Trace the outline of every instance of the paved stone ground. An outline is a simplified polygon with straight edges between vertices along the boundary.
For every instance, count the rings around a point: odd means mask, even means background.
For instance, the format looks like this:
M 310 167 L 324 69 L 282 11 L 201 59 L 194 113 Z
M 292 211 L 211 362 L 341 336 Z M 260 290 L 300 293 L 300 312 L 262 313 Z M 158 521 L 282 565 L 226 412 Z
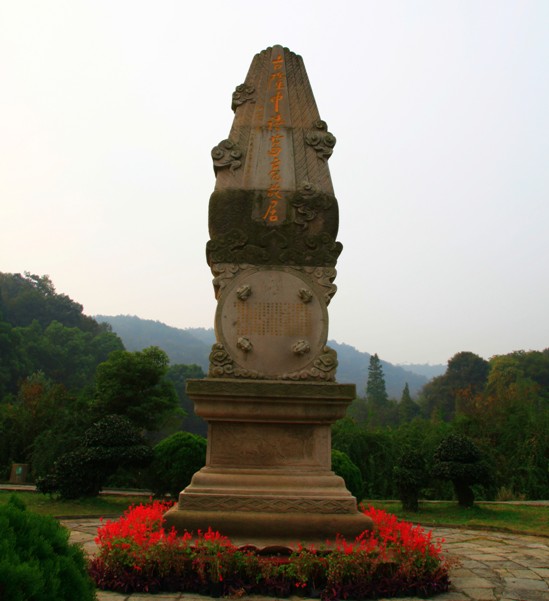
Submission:
M 458 558 L 460 563 L 450 574 L 452 583 L 450 591 L 436 597 L 436 601 L 549 601 L 549 538 L 493 532 L 445 528 L 433 528 L 434 538 L 444 538 L 443 548 L 448 556 Z M 98 591 L 98 601 L 210 601 L 209 597 L 184 593 L 151 595 L 134 593 L 130 595 Z M 87 553 L 93 554 L 96 550 L 94 539 L 99 523 L 96 519 L 62 520 L 65 526 L 71 530 L 71 541 L 80 543 Z M 246 601 L 261 601 L 265 598 L 249 596 Z M 412 601 L 417 598 L 400 598 L 400 601 Z

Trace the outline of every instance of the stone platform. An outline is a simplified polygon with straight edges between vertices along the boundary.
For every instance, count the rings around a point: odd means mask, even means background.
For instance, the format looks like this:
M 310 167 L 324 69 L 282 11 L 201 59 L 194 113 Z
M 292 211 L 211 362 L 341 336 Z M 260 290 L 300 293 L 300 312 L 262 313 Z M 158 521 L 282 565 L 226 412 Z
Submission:
M 188 381 L 187 392 L 195 404 L 195 411 L 208 422 L 208 445 L 206 466 L 194 475 L 191 483 L 180 495 L 178 505 L 166 514 L 167 524 L 180 532 L 202 530 L 211 527 L 240 542 L 254 544 L 266 540 L 276 544 L 321 543 L 337 534 L 351 538 L 372 527 L 371 520 L 358 511 L 356 500 L 345 487 L 344 481 L 331 470 L 331 424 L 342 417 L 355 395 L 355 386 L 347 384 L 210 378 Z

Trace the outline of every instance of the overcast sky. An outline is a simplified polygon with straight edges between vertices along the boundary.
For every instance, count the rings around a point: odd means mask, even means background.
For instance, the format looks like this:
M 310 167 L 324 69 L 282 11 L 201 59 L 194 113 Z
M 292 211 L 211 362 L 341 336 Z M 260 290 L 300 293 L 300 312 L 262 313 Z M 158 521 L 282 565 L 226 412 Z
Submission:
M 0 271 L 49 274 L 58 290 L 84 305 L 85 314 L 130 314 L 180 327 L 212 327 L 216 305 L 205 255 L 208 201 L 215 183 L 210 150 L 228 135 L 232 122 L 231 93 L 244 79 L 254 54 L 271 45 L 282 44 L 303 57 L 319 110 L 338 142 L 329 163 L 340 211 L 339 239 L 345 247 L 338 263 L 338 292 L 330 306 L 330 337 L 394 363 L 443 363 L 460 350 L 484 356 L 549 347 L 549 1 L 514 1 L 245 1 L 0 0 Z

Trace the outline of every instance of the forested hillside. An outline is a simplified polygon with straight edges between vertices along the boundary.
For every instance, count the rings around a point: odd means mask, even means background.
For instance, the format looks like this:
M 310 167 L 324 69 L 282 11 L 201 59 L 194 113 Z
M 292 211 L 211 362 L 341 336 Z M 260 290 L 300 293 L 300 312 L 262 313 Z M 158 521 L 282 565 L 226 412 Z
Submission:
M 83 314 L 83 307 L 64 294 L 58 293 L 48 276 L 0 273 L 0 480 L 7 477 L 12 463 L 31 463 L 33 476 L 46 475 L 58 457 L 78 446 L 85 430 L 98 420 L 113 414 L 124 416 L 142 432 L 148 432 L 152 441 L 162 433 L 184 428 L 203 433 L 206 425 L 193 414 L 192 404 L 185 394 L 185 382 L 188 377 L 204 377 L 202 369 L 195 365 L 170 365 L 166 353 L 159 348 L 151 347 L 135 352 L 126 351 L 120 337 L 111 331 L 111 327 Z
M 181 329 L 168 326 L 158 321 L 146 320 L 133 316 L 112 316 L 98 315 L 94 317 L 99 321 L 108 323 L 121 338 L 128 350 L 139 350 L 151 345 L 159 346 L 167 353 L 173 363 L 198 363 L 206 372 L 209 364 L 208 357 L 215 337 L 213 329 Z M 337 351 L 339 364 L 337 372 L 338 382 L 356 383 L 358 396 L 364 395 L 368 376 L 369 353 L 361 352 L 351 346 L 330 340 L 328 344 Z M 423 385 L 427 382 L 429 378 L 383 361 L 387 390 L 390 397 L 399 399 L 407 382 L 411 393 L 415 397 Z

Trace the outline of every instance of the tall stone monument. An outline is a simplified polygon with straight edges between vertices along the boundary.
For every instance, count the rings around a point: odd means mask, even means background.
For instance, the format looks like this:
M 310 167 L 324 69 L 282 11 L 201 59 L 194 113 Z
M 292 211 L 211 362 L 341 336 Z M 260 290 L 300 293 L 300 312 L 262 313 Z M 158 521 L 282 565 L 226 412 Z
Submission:
M 212 274 L 217 303 L 215 326 L 217 341 L 212 350 L 208 378 L 189 381 L 186 390 L 195 403 L 195 411 L 208 422 L 207 465 L 195 474 L 190 485 L 180 493 L 178 505 L 166 514 L 167 523 L 180 531 L 213 528 L 243 544 L 321 542 L 339 533 L 350 538 L 371 527 L 371 520 L 358 511 L 356 500 L 347 490 L 343 480 L 331 471 L 331 424 L 343 417 L 356 392 L 354 384 L 336 384 L 337 354 L 326 345 L 328 334 L 328 305 L 335 292 L 335 266 L 343 245 L 337 242 L 338 208 L 327 163 L 337 140 L 321 120 L 301 57 L 279 45 L 256 54 L 244 83 L 237 86 L 231 100 L 235 116 L 230 135 L 211 150 L 217 184 L 209 202 L 210 239 L 205 250 Z

